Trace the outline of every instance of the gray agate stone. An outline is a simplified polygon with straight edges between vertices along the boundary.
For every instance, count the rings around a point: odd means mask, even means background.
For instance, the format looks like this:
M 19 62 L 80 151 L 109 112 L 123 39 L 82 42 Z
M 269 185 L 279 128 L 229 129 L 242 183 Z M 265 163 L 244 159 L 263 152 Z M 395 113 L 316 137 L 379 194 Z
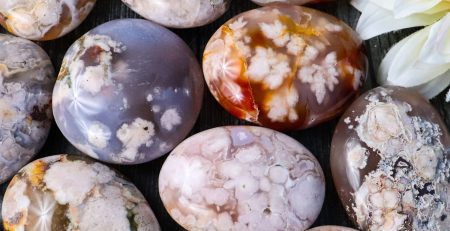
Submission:
M 63 134 L 76 148 L 94 158 L 111 163 L 134 164 L 150 161 L 167 153 L 187 135 L 193 126 L 200 111 L 203 93 L 203 81 L 200 67 L 189 47 L 178 37 L 168 30 L 149 21 L 136 19 L 113 20 L 93 29 L 74 43 L 67 52 L 54 90 L 53 101 L 54 116 L 59 127 Z
M 51 93 L 54 80 L 54 69 L 48 55 L 37 45 L 27 40 L 9 35 L 0 34 L 0 183 L 4 182 L 12 176 L 36 154 L 42 147 L 48 135 L 51 125 L 52 116 L 51 109 Z

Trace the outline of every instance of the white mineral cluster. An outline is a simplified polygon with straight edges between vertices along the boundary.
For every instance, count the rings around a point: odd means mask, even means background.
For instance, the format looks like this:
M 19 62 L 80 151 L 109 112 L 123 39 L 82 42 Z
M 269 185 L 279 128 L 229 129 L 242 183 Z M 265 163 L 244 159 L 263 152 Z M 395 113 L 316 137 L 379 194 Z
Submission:
M 356 188 L 354 195 L 354 205 L 353 210 L 356 215 L 356 220 L 361 228 L 375 231 L 414 230 L 428 231 L 445 230 L 450 226 L 446 218 L 448 211 L 449 167 L 448 161 L 441 140 L 442 132 L 438 124 L 433 123 L 419 116 L 413 116 L 414 110 L 410 104 L 392 99 L 390 95 L 391 91 L 384 88 L 380 94 L 370 94 L 365 98 L 370 101 L 363 114 L 355 118 L 356 126 L 355 130 L 361 143 L 355 143 L 355 167 L 362 167 L 363 160 L 362 153 L 368 152 L 360 150 L 362 145 L 378 155 L 380 159 L 377 168 L 366 175 L 361 185 Z
M 162 200 L 171 216 L 181 225 L 188 230 L 305 230 L 313 223 L 320 211 L 324 199 L 325 187 L 324 177 L 320 165 L 310 152 L 296 141 L 283 134 L 265 128 L 251 127 L 221 127 L 202 132 L 190 138 L 177 147 L 167 159 L 161 171 L 159 183 L 159 189 Z

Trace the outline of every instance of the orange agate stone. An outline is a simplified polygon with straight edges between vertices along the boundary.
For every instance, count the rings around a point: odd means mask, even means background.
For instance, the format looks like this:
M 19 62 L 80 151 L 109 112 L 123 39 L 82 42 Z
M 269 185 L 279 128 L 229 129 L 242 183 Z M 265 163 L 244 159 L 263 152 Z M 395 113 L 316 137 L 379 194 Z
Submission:
M 206 81 L 212 93 L 222 106 L 236 117 L 279 130 L 295 130 L 307 128 L 328 120 L 341 113 L 357 94 L 365 78 L 366 60 L 361 50 L 361 41 L 353 30 L 343 22 L 330 15 L 308 8 L 284 4 L 276 4 L 270 6 L 248 11 L 236 16 L 224 24 L 212 37 L 206 47 L 203 59 L 203 68 Z

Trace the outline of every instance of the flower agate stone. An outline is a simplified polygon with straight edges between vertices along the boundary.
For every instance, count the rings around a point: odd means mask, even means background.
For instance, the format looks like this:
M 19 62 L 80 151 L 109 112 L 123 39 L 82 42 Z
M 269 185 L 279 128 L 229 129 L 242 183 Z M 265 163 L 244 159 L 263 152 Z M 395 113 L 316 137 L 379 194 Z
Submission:
M 326 1 L 330 1 L 328 0 L 251 0 L 255 3 L 261 5 L 265 5 L 275 3 L 287 3 L 292 4 L 301 5 L 309 3 L 314 3 Z
M 59 76 L 54 89 L 53 106 L 55 119 L 64 136 L 78 149 L 94 158 L 113 163 L 133 164 L 146 162 L 164 155 L 185 138 L 193 126 L 200 110 L 203 94 L 203 81 L 199 65 L 191 51 L 181 39 L 168 30 L 149 21 L 137 19 L 114 20 L 99 26 L 86 34 L 72 45 L 65 56 Z
M 13 179 L 9 185 L 3 198 L 2 211 L 3 224 L 6 231 L 21 230 L 37 230 L 42 231 L 59 230 L 76 230 L 85 231 L 89 230 L 152 231 L 160 230 L 159 225 L 152 211 L 144 197 L 133 184 L 125 180 L 114 171 L 101 164 L 72 155 L 57 155 L 37 160 L 24 167 Z
M 180 225 L 189 230 L 234 230 L 238 231 L 251 230 L 305 230 L 312 224 L 319 214 L 323 203 L 325 191 L 325 181 L 321 167 L 313 155 L 303 146 L 293 139 L 279 132 L 259 127 L 235 126 L 237 127 L 220 127 L 202 132 L 189 138 L 174 149 L 165 162 L 161 170 L 159 180 L 159 187 L 160 195 L 167 211 Z
M 54 70 L 51 61 L 45 52 L 37 45 L 27 40 L 9 35 L 0 34 L 0 183 L 3 183 L 11 177 L 39 151 L 43 145 L 48 135 L 51 125 L 52 116 L 51 107 L 51 94 L 54 81 Z
M 332 143 L 331 159 L 332 171 L 337 191 L 349 214 L 361 229 L 376 231 L 400 230 L 437 231 L 449 230 L 450 224 L 449 212 L 450 188 L 450 165 L 448 161 L 450 144 L 450 138 L 447 130 L 437 111 L 427 101 L 414 91 L 398 87 L 391 87 L 383 88 L 379 87 L 360 97 L 347 111 L 343 116 L 336 129 Z
M 215 20 L 225 13 L 225 12 L 229 7 L 231 0 L 121 0 L 134 11 L 143 17 L 165 26 L 175 28 L 188 28 L 202 26 L 207 24 Z
M 319 226 L 321 227 L 317 227 L 307 230 L 310 231 L 357 231 L 357 230 L 345 227 L 335 226 Z
M 206 48 L 203 59 L 203 69 L 208 86 L 215 98 L 232 114 L 241 119 L 245 119 L 271 128 L 295 130 L 313 126 L 334 117 L 344 109 L 357 93 L 365 74 L 365 57 L 361 52 L 361 42 L 351 28 L 332 16 L 308 8 L 283 4 L 278 4 L 253 10 L 240 14 L 226 23 L 213 35 Z
M 80 25 L 90 12 L 94 6 L 96 0 L 2 0 L 0 3 L 0 24 L 10 32 L 18 36 L 32 40 L 50 40 L 58 38 L 68 33 Z

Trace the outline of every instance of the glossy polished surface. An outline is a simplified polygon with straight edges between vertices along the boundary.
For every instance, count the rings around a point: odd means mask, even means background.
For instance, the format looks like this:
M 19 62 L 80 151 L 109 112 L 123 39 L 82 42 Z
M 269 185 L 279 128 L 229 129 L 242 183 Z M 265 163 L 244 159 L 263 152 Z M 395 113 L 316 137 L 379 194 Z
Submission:
M 113 163 L 130 164 L 141 163 L 152 160 L 165 154 L 183 140 L 193 126 L 200 110 L 203 93 L 203 82 L 200 67 L 191 51 L 181 39 L 167 29 L 145 20 L 125 19 L 112 21 L 101 25 L 92 30 L 75 42 L 66 54 L 54 91 L 53 100 L 53 108 L 56 121 L 64 136 L 78 149 L 94 158 Z
M 319 226 L 321 227 L 317 227 L 307 230 L 310 231 L 357 231 L 357 230 L 345 227 L 337 226 Z
M 331 158 L 332 172 L 336 187 L 340 197 L 351 218 L 364 230 L 431 230 L 435 231 L 446 230 L 450 227 L 449 207 L 450 189 L 449 157 L 450 139 L 447 129 L 436 110 L 421 96 L 416 92 L 402 88 L 394 87 L 383 88 L 379 87 L 370 91 L 358 99 L 343 116 L 336 129 L 332 144 Z
M 215 33 L 207 44 L 203 59 L 203 69 L 206 81 L 212 93 L 224 108 L 238 118 L 276 129 L 287 130 L 297 130 L 313 126 L 337 116 L 353 100 L 365 78 L 365 59 L 361 51 L 361 42 L 350 27 L 332 16 L 308 8 L 283 4 L 278 4 L 245 12 L 236 16 L 227 22 Z
M 77 27 L 88 15 L 94 6 L 96 0 L 22 0 L 2 0 L 0 3 L 0 24 L 6 28 L 9 32 L 21 37 L 33 40 L 50 40 L 58 38 L 68 33 Z
M 231 0 L 121 0 L 128 6 L 143 17 L 165 26 L 176 28 L 188 28 L 202 26 L 207 24 L 215 20 L 225 13 L 225 12 L 229 7 Z
M 37 153 L 44 144 L 49 132 L 52 118 L 51 105 L 51 93 L 55 77 L 53 66 L 47 54 L 37 45 L 27 40 L 9 35 L 0 34 L 0 182 L 3 183 L 11 177 Z
M 251 0 L 255 3 L 261 5 L 266 5 L 276 3 L 286 3 L 298 5 L 301 5 L 309 3 L 316 3 L 321 2 L 328 1 L 330 0 Z
M 37 230 L 42 231 L 59 230 L 78 230 L 143 231 L 156 231 L 160 230 L 158 223 L 151 209 L 143 196 L 135 186 L 104 165 L 88 160 L 81 159 L 77 156 L 65 155 L 57 155 L 37 160 L 27 165 L 12 180 L 5 194 L 2 206 L 2 212 L 3 224 L 6 231 L 21 230 Z
M 293 139 L 281 133 L 266 128 L 242 126 L 214 128 L 197 134 L 189 138 L 175 148 L 163 165 L 159 178 L 159 187 L 161 199 L 172 218 L 185 228 L 189 230 L 305 230 L 314 222 L 318 215 L 322 206 L 325 194 L 325 183 L 322 169 L 314 156 L 302 145 Z

